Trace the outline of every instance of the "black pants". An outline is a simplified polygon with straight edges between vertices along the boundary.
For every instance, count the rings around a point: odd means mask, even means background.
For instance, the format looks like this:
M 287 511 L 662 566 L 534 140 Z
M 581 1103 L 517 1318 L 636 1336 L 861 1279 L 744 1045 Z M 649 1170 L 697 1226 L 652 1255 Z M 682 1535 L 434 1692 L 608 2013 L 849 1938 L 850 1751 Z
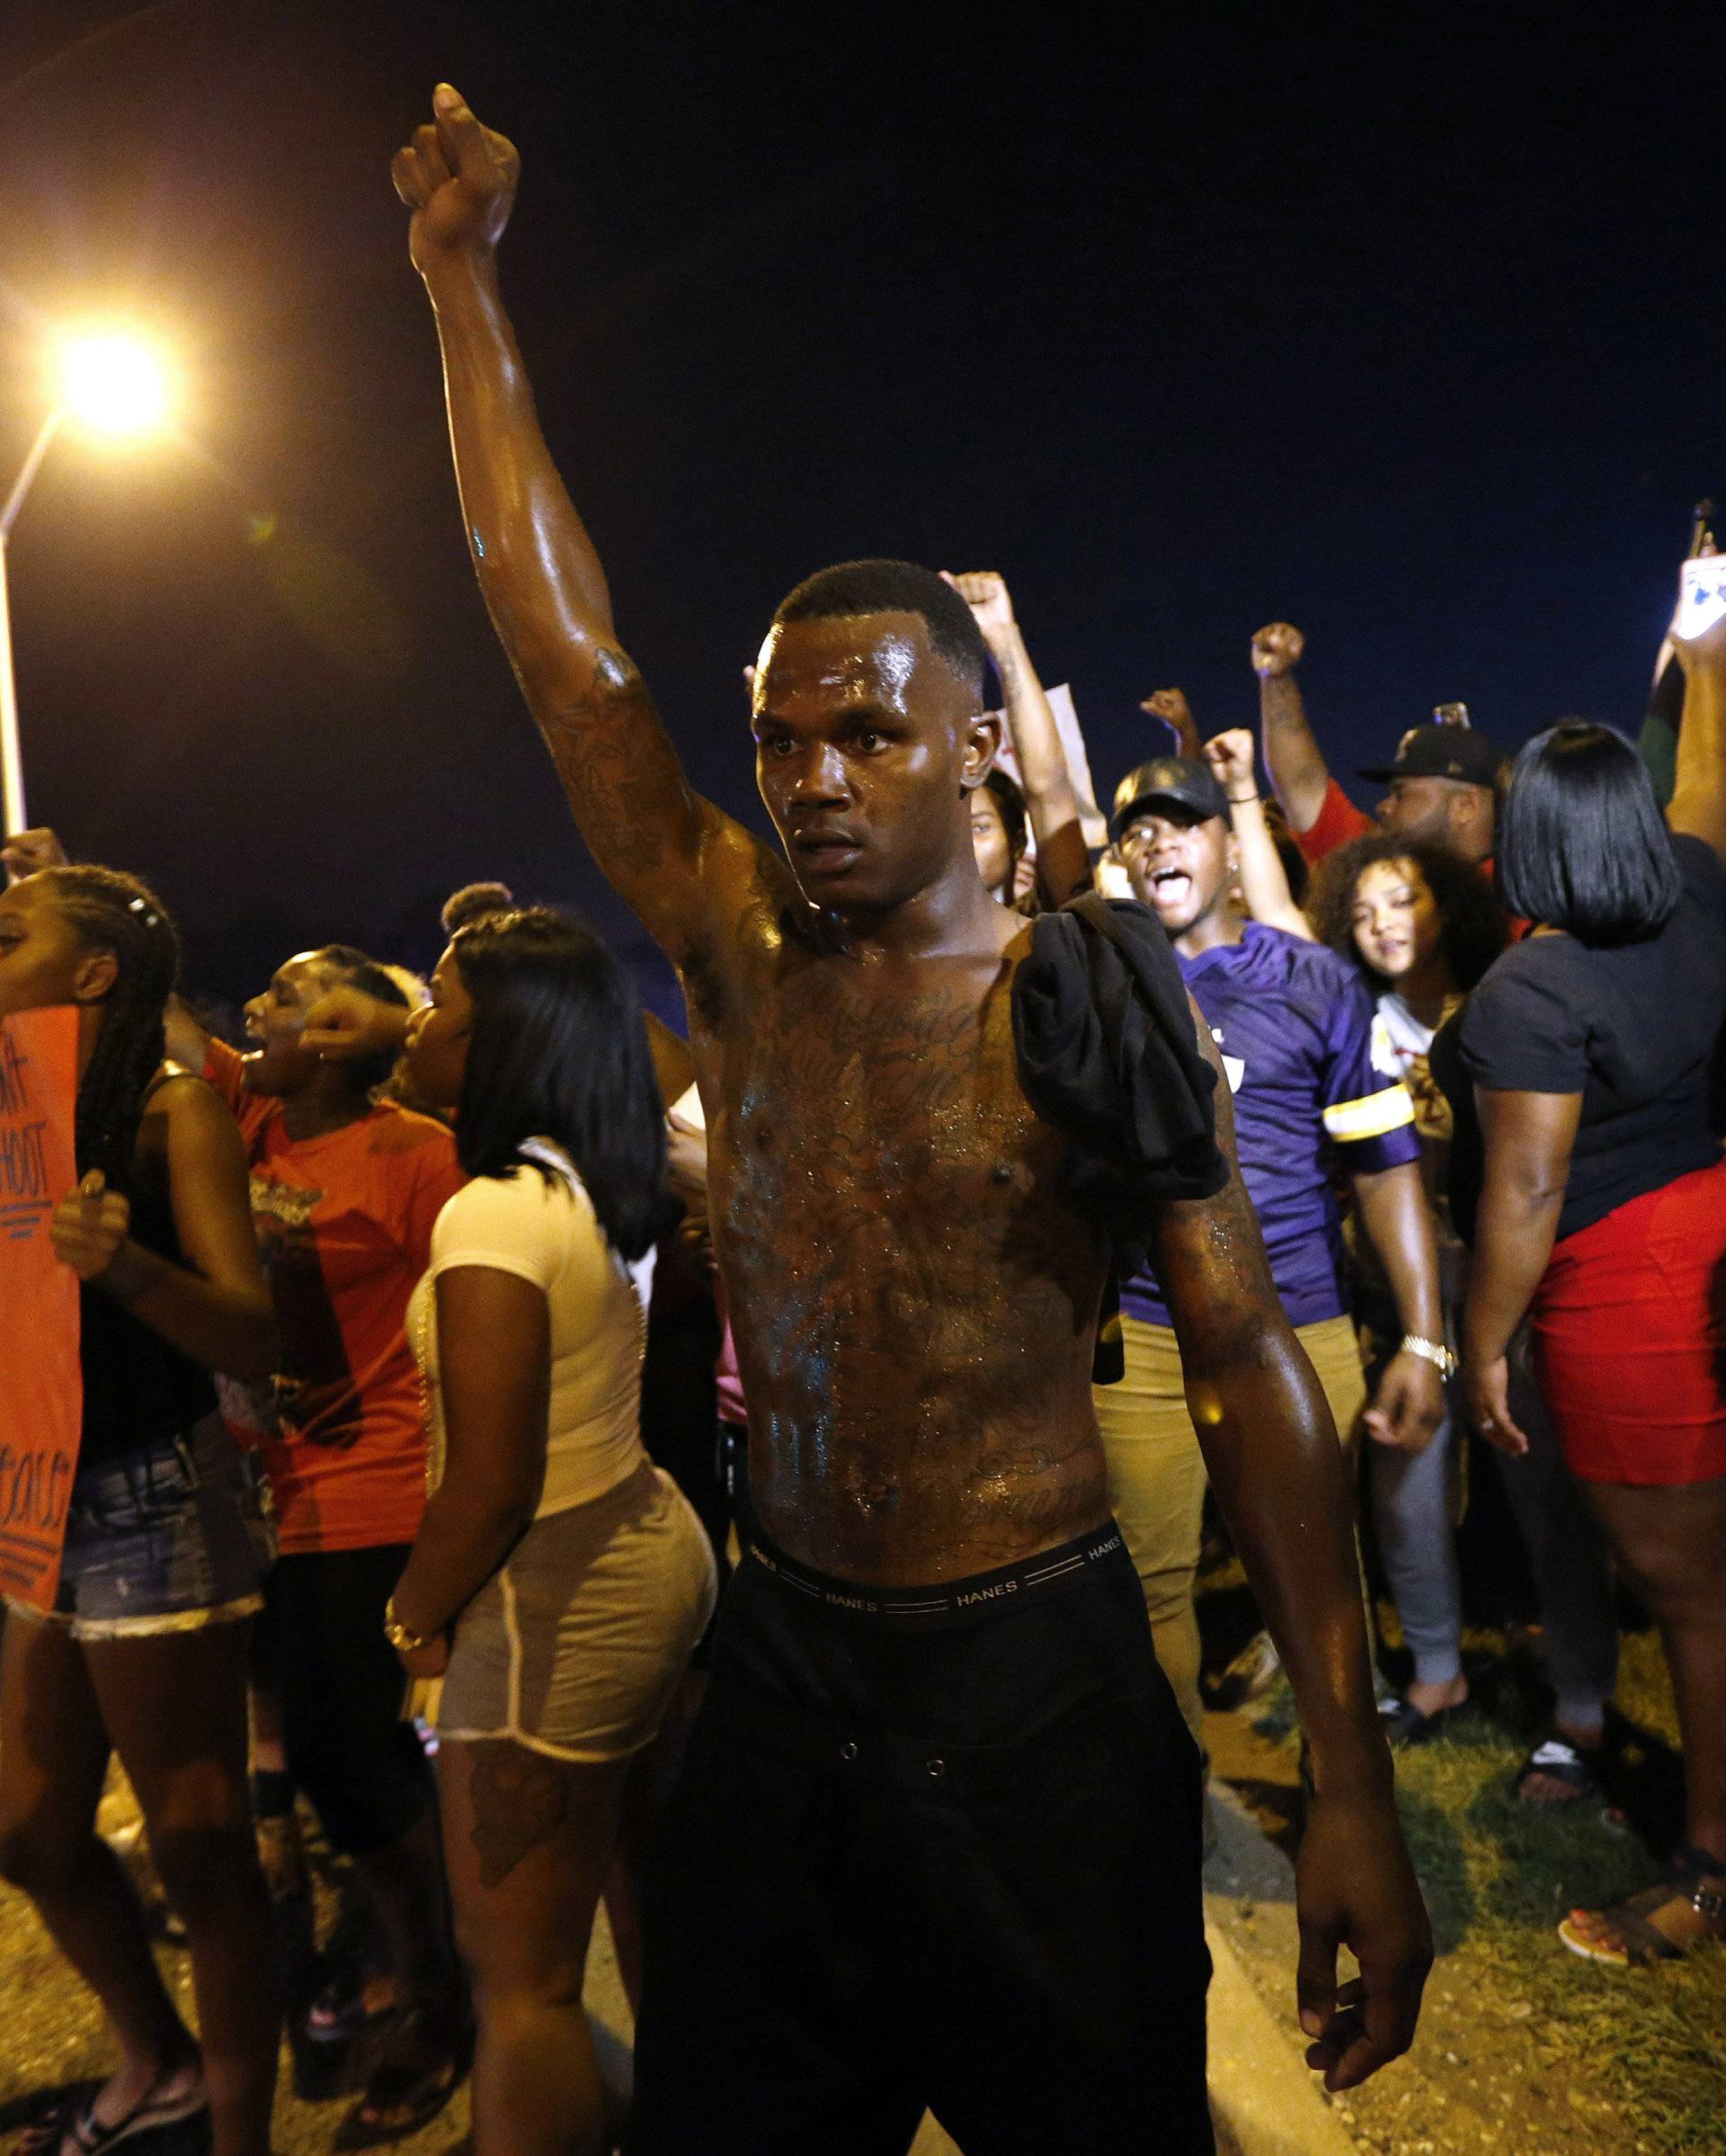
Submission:
M 434 1797 L 431 1769 L 412 1724 L 401 1719 L 406 1679 L 382 1631 L 385 1606 L 405 1566 L 410 1546 L 396 1545 L 358 1550 L 289 1555 L 279 1558 L 265 1586 L 266 1604 L 254 1669 L 261 1682 L 273 1683 L 280 1697 L 285 1749 L 293 1777 L 316 1808 L 331 1847 L 343 1855 L 364 1857 L 403 1838 L 426 1813 Z
M 1206 2097 L 1200 1782 L 1197 1753 L 1155 1662 L 1142 1594 L 1130 1560 L 1112 1531 L 1011 1570 L 918 1597 L 823 1581 L 753 1538 L 722 1608 L 710 1685 L 645 1882 L 645 1996 L 637 2030 L 634 2156 L 903 2156 L 928 2107 L 969 2156 L 1042 2156 L 1077 2144 L 1206 2156 L 1214 2146 Z

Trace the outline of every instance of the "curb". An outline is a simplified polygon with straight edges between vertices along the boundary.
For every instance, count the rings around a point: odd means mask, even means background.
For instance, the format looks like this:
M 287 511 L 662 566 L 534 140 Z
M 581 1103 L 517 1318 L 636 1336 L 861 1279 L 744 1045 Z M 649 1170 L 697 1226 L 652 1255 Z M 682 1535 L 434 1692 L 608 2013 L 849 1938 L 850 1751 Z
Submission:
M 1219 1927 L 1207 1921 L 1206 1936 L 1214 1964 L 1208 2000 L 1210 2094 L 1216 2124 L 1241 2156 L 1357 2156 L 1357 2147 L 1318 2093 L 1315 2080 L 1257 1992 Z
M 1208 2002 L 1210 2093 L 1217 2125 L 1241 2156 L 1357 2156 L 1358 2146 L 1321 2095 L 1318 2080 L 1305 2065 L 1294 2024 L 1279 2019 L 1258 1991 L 1225 1934 L 1221 1910 L 1237 1897 L 1272 1902 L 1293 1901 L 1293 1870 L 1230 1791 L 1214 1783 L 1207 1797 L 1217 1843 L 1206 1867 L 1206 1937 L 1214 1965 Z

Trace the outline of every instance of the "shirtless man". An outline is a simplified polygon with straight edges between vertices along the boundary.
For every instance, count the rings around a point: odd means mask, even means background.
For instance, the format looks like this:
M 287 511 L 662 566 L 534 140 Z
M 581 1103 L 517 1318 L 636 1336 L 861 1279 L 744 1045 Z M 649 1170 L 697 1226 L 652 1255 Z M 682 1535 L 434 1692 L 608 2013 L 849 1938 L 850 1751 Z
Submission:
M 1185 2156 L 1212 2148 L 1205 2099 L 1198 1758 L 1155 1666 L 1137 1583 L 1110 1520 L 1089 1378 L 1107 1248 L 1064 1197 L 1062 1136 L 1033 1114 L 1018 1082 L 1010 1002 L 1025 924 L 984 895 L 966 809 L 997 744 L 981 708 L 984 654 L 962 599 L 930 573 L 891 563 L 823 572 L 784 602 L 762 646 L 752 702 L 758 781 L 790 864 L 696 794 L 614 628 L 604 573 L 547 453 L 496 281 L 495 252 L 517 189 L 518 155 L 446 85 L 393 170 L 440 334 L 461 505 L 480 584 L 589 847 L 680 971 L 708 1129 L 713 1218 L 751 1411 L 749 1558 L 726 1598 L 711 1685 L 651 1881 L 632 2147 L 643 2156 L 903 2152 L 927 2104 L 971 2156 L 1141 2140 Z M 1310 1740 L 1317 1786 L 1299 1861 L 1301 2020 L 1330 2089 L 1351 2087 L 1409 2045 L 1431 1947 L 1374 1707 L 1340 1457 L 1322 1396 L 1281 1314 L 1250 1209 L 1233 1177 L 1215 1198 L 1164 1204 L 1151 1228 L 1214 1481 L 1286 1663 Z M 1335 1955 L 1346 1941 L 1363 1975 L 1339 1988 Z

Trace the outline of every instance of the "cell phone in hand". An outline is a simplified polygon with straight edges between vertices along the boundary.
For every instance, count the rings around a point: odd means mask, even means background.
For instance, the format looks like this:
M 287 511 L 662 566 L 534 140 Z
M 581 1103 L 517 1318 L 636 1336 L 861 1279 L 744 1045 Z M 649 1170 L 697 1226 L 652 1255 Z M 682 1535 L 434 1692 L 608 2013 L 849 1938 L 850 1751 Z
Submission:
M 1699 637 L 1726 616 L 1726 554 L 1688 559 L 1681 568 L 1679 609 L 1675 627 L 1677 635 L 1686 639 Z

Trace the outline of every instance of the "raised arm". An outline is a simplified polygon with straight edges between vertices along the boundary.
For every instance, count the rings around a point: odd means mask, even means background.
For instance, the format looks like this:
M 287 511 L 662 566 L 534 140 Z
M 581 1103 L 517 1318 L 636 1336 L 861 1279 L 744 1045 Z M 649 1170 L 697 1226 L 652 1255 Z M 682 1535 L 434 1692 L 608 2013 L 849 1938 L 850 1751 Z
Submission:
M 1676 776 L 1667 816 L 1673 831 L 1700 837 L 1726 860 L 1726 619 L 1695 639 L 1672 638 L 1686 675 L 1686 691 L 1677 738 Z
M 432 124 L 419 128 L 391 169 L 397 193 L 411 210 L 410 251 L 433 306 L 441 345 L 452 445 L 467 536 L 482 592 L 586 841 L 604 872 L 675 961 L 710 943 L 752 892 L 760 851 L 750 836 L 693 791 L 636 670 L 617 638 L 607 582 L 592 544 L 555 467 L 542 433 L 517 343 L 499 293 L 494 250 L 511 215 L 520 165 L 512 145 L 481 124 L 449 85 L 438 85 Z
M 1246 727 L 1228 730 L 1204 745 L 1203 753 L 1230 801 L 1241 891 L 1253 919 L 1307 940 L 1315 940 L 1311 924 L 1293 898 L 1283 861 L 1269 832 L 1257 784 L 1253 737 Z
M 1177 686 L 1154 690 L 1150 697 L 1141 701 L 1140 708 L 1148 715 L 1160 720 L 1170 729 L 1177 753 L 1192 761 L 1199 761 L 1204 753 L 1197 726 L 1184 690 Z
M 1308 2056 L 1333 2091 L 1355 2085 L 1410 2045 L 1432 1947 L 1425 1911 L 1397 1822 L 1389 1757 L 1378 1725 L 1352 1536 L 1352 1500 L 1327 1402 L 1273 1288 L 1259 1230 L 1237 1174 L 1216 1199 L 1165 1206 L 1155 1234 L 1154 1263 L 1175 1323 L 1188 1400 L 1212 1483 L 1292 1685 L 1311 1751 L 1314 1784 L 1297 1865 L 1300 2023 L 1313 2044 Z M 1336 1959 L 1345 1943 L 1360 1962 L 1360 1985 L 1338 1988 Z M 1229 1121 L 1227 1088 L 1218 1086 L 1219 1121 Z
M 1036 843 L 1038 878 L 1050 902 L 1059 905 L 1091 884 L 1090 869 L 1079 806 L 1054 716 L 1024 642 L 1003 578 L 995 572 L 942 573 L 965 599 L 988 646 L 1002 688 L 1008 729 L 1019 762 L 1028 816 Z
M 1318 821 L 1330 780 L 1330 770 L 1310 726 L 1294 674 L 1304 650 L 1304 637 L 1293 625 L 1277 622 L 1260 628 L 1251 639 L 1250 661 L 1259 680 L 1262 742 L 1266 766 L 1273 787 L 1295 833 L 1305 833 Z

